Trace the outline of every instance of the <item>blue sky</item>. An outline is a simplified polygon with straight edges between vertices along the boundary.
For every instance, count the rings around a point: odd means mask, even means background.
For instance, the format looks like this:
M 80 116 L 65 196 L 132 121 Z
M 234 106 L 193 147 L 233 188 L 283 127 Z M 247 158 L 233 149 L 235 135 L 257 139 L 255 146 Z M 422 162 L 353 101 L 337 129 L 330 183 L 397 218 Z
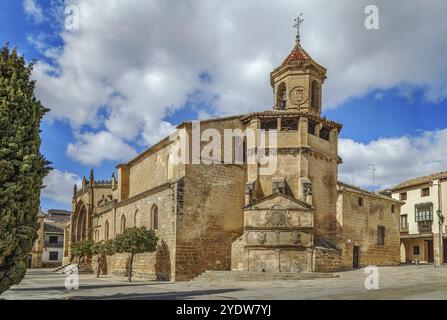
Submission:
M 288 54 L 293 44 L 293 30 L 288 29 L 289 22 L 278 23 L 278 30 L 286 30 L 271 51 L 268 41 L 262 42 L 263 37 L 272 37 L 267 30 L 245 49 L 249 61 L 240 52 L 232 58 L 232 51 L 242 51 L 230 30 L 211 37 L 201 31 L 206 23 L 199 8 L 177 9 L 193 11 L 197 19 L 180 39 L 175 38 L 179 33 L 164 23 L 170 8 L 154 9 L 150 21 L 156 25 L 144 27 L 134 21 L 144 22 L 137 9 L 112 7 L 105 13 L 91 5 L 83 7 L 83 1 L 0 1 L 0 41 L 17 47 L 27 60 L 37 59 L 41 63 L 35 76 L 38 82 L 37 95 L 52 110 L 42 123 L 42 152 L 57 171 L 48 182 L 49 186 L 42 196 L 42 209 L 70 208 L 69 197 L 72 183 L 87 175 L 94 167 L 96 179 L 109 179 L 117 164 L 144 150 L 181 121 L 211 116 L 268 109 L 272 100 L 268 82 L 268 72 Z M 446 94 L 447 78 L 436 69 L 446 70 L 446 61 L 435 54 L 419 68 L 413 66 L 421 63 L 416 52 L 412 61 L 408 56 L 409 43 L 386 45 L 391 35 L 382 31 L 370 36 L 384 47 L 376 49 L 368 48 L 368 41 L 353 48 L 325 43 L 317 39 L 327 37 L 327 28 L 308 27 L 304 33 L 304 47 L 315 59 L 328 68 L 328 81 L 323 90 L 325 108 L 323 115 L 342 124 L 340 152 L 345 164 L 339 169 L 341 178 L 371 189 L 369 163 L 374 162 L 378 169 L 377 187 L 387 186 L 406 178 L 436 170 L 447 170 L 445 158 L 447 106 Z M 65 5 L 78 2 L 83 11 L 97 14 L 94 18 L 86 14 L 78 33 L 69 33 L 63 29 Z M 140 70 L 145 70 L 144 79 L 155 89 L 166 78 L 173 84 L 171 90 L 149 90 L 137 88 L 132 83 L 141 77 Z M 247 32 L 240 44 L 254 38 L 251 27 L 240 28 L 237 16 L 243 7 L 229 18 L 241 33 Z M 351 57 L 339 66 L 327 53 L 326 45 Z M 389 6 L 384 19 L 384 28 L 392 19 L 399 20 L 399 10 Z M 306 0 L 303 6 L 309 13 L 305 23 L 313 25 L 313 10 Z M 112 25 L 104 32 L 100 21 L 119 21 L 122 25 Z M 183 23 L 183 14 L 168 16 L 172 24 Z M 340 26 L 338 43 L 343 43 L 343 32 L 352 29 L 349 23 L 345 28 Z M 109 158 L 100 155 L 117 142 Z M 109 74 L 97 67 L 103 63 L 105 69 L 121 70 Z M 277 19 L 282 21 L 291 14 L 284 10 Z M 90 91 L 82 86 L 84 82 L 98 86 Z M 367 36 L 360 23 L 357 37 Z M 390 57 L 389 65 L 380 61 L 388 52 Z M 128 36 L 116 40 L 114 34 L 123 32 Z M 98 148 L 92 148 L 89 139 L 100 143 Z M 170 70 L 172 56 L 179 65 Z M 353 10 L 352 17 L 362 16 L 363 12 Z M 126 119 L 117 122 L 115 117 L 126 114 Z M 315 16 L 315 24 L 328 20 Z M 233 70 L 247 70 L 244 74 L 234 74 Z M 432 50 L 444 50 L 437 43 Z M 444 22 L 436 27 L 445 31 Z M 280 5 L 297 6 L 286 1 Z M 258 53 L 253 47 L 260 42 Z M 68 52 L 68 47 L 80 53 Z M 166 34 L 158 38 L 160 30 Z M 400 62 L 400 69 L 392 68 Z M 85 45 L 90 40 L 91 50 Z

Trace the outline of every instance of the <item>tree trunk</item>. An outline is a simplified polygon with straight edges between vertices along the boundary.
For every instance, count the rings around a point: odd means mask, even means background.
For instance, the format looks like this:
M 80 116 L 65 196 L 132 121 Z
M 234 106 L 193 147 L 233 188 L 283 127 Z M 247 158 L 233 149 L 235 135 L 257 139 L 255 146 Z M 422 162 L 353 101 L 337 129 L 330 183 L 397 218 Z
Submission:
M 101 256 L 98 255 L 97 258 L 97 273 L 96 277 L 99 278 L 100 274 L 101 266 L 100 267 L 101 261 Z
M 129 267 L 128 280 L 129 282 L 133 281 L 131 279 L 132 273 L 133 257 L 135 255 L 131 254 L 130 256 Z

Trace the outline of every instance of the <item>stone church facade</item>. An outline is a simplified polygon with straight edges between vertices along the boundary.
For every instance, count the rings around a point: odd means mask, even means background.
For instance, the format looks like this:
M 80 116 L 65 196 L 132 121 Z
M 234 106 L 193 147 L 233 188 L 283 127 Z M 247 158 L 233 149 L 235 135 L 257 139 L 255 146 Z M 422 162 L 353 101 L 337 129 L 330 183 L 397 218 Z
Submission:
M 338 182 L 338 166 L 342 161 L 338 154 L 338 138 L 342 125 L 322 117 L 322 88 L 326 75 L 326 69 L 314 61 L 302 47 L 298 36 L 294 48 L 280 66 L 271 73 L 271 82 L 275 99 L 272 110 L 201 121 L 200 133 L 210 129 L 224 137 L 226 129 L 252 130 L 257 140 L 259 132 L 276 131 L 276 146 L 263 148 L 266 155 L 276 155 L 276 168 L 271 174 L 261 174 L 263 165 L 259 158 L 259 150 L 235 139 L 231 140 L 231 150 L 243 150 L 244 159 L 239 163 L 195 163 L 190 149 L 185 156 L 189 161 L 178 163 L 171 161 L 178 148 L 179 139 L 165 138 L 129 162 L 117 165 L 118 175 L 109 181 L 96 181 L 92 171 L 88 180 L 84 178 L 81 189 L 73 192 L 72 218 L 66 229 L 67 249 L 70 242 L 85 239 L 99 241 L 113 238 L 127 227 L 142 226 L 155 230 L 160 240 L 156 252 L 138 255 L 133 262 L 135 275 L 147 278 L 176 281 L 189 280 L 208 270 L 235 270 L 277 272 L 330 272 L 370 265 L 397 265 L 400 259 L 400 201 Z M 109 274 L 124 275 L 127 271 L 127 254 L 118 254 L 107 258 L 106 269 Z M 177 127 L 177 132 L 185 132 L 189 143 L 193 144 L 195 122 L 184 122 Z M 206 146 L 207 141 L 200 141 L 200 147 Z M 70 251 L 65 249 L 67 262 Z

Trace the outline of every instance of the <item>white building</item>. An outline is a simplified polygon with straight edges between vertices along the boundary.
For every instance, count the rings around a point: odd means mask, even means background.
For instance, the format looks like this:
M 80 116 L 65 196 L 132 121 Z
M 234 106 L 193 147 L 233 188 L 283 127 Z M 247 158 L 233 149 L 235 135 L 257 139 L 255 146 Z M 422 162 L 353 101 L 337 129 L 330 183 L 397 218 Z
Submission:
M 420 177 L 408 180 L 392 188 L 392 198 L 406 202 L 401 208 L 401 262 L 414 263 L 434 263 L 438 264 L 446 262 L 447 254 L 446 230 L 443 219 L 446 213 L 442 208 L 442 203 L 447 204 L 447 172 L 441 172 L 426 176 Z
M 63 210 L 55 210 L 53 209 L 48 211 L 48 215 L 40 212 L 38 219 L 40 226 L 38 232 L 38 237 L 35 242 L 32 251 L 29 256 L 29 266 L 32 268 L 42 268 L 56 267 L 61 265 L 64 254 L 64 229 L 66 222 L 70 220 L 71 212 Z
M 42 255 L 42 265 L 46 267 L 61 266 L 63 257 L 64 233 L 64 229 L 62 227 L 58 226 L 53 223 L 45 222 L 44 225 L 44 245 Z

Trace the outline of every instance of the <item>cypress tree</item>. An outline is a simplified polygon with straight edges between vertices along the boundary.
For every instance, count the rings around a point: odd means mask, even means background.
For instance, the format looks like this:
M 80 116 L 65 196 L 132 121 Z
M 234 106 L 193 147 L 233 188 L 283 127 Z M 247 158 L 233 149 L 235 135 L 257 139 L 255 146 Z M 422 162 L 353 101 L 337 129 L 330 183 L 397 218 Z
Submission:
M 30 77 L 33 69 L 34 62 L 26 63 L 24 57 L 19 55 L 16 49 L 10 50 L 7 44 L 0 50 L 0 294 L 21 281 L 26 273 L 28 256 L 37 237 L 37 231 L 38 227 L 37 218 L 40 202 L 40 195 L 43 179 L 50 169 L 49 162 L 40 154 L 40 123 L 43 116 L 48 111 L 36 98 L 34 93 L 35 83 Z

